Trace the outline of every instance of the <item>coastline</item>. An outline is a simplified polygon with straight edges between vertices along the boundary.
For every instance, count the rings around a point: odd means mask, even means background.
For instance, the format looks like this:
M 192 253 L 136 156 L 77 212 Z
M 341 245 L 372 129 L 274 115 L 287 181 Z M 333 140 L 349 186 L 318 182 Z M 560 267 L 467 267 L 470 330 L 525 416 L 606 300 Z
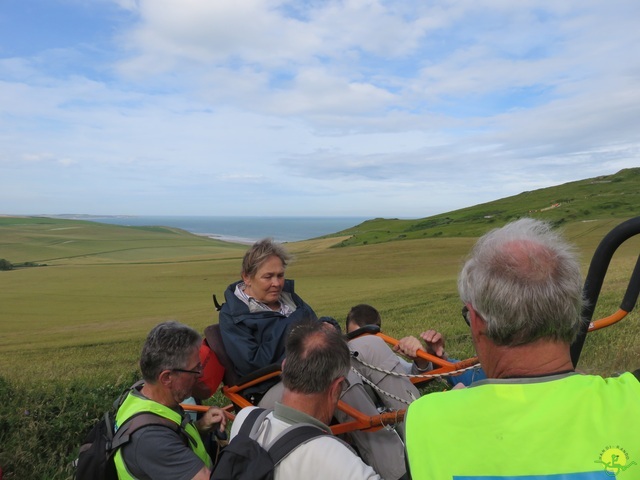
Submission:
M 173 215 L 163 216 L 156 215 L 146 216 L 124 215 L 91 215 L 87 214 L 29 215 L 25 216 L 2 214 L 7 217 L 43 217 L 87 221 L 131 227 L 165 227 L 181 229 L 193 234 L 225 242 L 249 245 L 263 238 L 272 238 L 275 242 L 287 243 L 307 240 L 337 233 L 357 226 L 371 218 L 365 217 L 353 217 L 345 216 L 275 217 L 242 216 L 238 217 L 212 216 L 177 216 Z
M 320 237 L 354 227 L 369 219 L 364 217 L 236 217 L 202 216 L 91 216 L 86 215 L 83 219 L 102 223 L 115 224 L 125 226 L 162 226 L 182 229 L 193 234 L 231 243 L 250 245 L 263 238 L 272 238 L 274 241 L 284 243 L 301 241 Z
M 247 245 L 251 245 L 260 239 L 252 239 L 244 237 L 240 237 L 236 236 L 210 233 L 199 233 L 189 232 L 196 235 L 230 243 L 240 244 Z

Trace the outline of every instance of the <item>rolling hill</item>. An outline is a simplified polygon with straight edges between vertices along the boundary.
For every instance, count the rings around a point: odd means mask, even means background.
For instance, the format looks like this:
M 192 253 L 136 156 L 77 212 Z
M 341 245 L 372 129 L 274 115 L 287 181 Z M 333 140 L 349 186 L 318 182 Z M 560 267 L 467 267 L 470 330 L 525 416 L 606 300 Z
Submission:
M 571 222 L 594 220 L 627 219 L 640 214 L 640 168 L 623 169 L 615 174 L 577 181 L 532 191 L 526 191 L 514 196 L 450 212 L 415 220 L 406 220 L 378 218 L 364 222 L 352 228 L 341 231 L 326 237 L 350 237 L 339 242 L 336 246 L 342 247 L 411 239 L 441 237 L 477 237 L 489 229 L 499 227 L 510 221 L 526 216 L 547 220 L 559 225 Z

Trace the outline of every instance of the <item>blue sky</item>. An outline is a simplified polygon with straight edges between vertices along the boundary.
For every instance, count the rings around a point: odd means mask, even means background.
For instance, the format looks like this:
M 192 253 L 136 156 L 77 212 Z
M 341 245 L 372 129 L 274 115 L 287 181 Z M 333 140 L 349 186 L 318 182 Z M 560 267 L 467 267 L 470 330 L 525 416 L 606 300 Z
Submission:
M 536 189 L 640 166 L 640 3 L 636 0 L 602 1 L 468 0 L 452 1 L 378 0 L 0 0 L 0 214 L 279 215 L 330 215 L 419 218 Z

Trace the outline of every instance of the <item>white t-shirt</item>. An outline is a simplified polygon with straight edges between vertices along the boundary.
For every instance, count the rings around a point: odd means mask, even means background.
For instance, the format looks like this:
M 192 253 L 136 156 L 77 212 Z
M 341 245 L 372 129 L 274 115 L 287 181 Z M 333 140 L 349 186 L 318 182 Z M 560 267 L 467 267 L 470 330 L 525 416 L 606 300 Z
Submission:
M 348 447 L 337 439 L 324 435 L 315 438 L 293 450 L 275 469 L 274 480 L 286 480 L 293 479 L 316 480 L 338 479 L 351 480 L 380 480 L 380 476 Z M 295 423 L 309 423 L 327 430 L 327 426 L 316 419 L 289 407 L 276 403 L 275 411 L 269 413 L 263 423 L 257 439 L 262 446 L 268 448 L 273 440 L 283 431 Z M 253 407 L 247 407 L 240 411 L 233 422 L 230 435 L 231 440 L 239 431 L 240 427 Z

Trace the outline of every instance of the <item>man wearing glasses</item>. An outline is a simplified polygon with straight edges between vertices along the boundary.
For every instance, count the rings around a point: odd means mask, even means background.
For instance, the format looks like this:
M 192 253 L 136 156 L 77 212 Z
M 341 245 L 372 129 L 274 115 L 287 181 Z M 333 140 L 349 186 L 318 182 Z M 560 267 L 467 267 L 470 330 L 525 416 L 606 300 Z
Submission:
M 181 402 L 191 396 L 193 388 L 202 371 L 199 361 L 200 335 L 189 327 L 172 321 L 159 324 L 150 331 L 142 350 L 140 365 L 144 383 L 132 389 L 118 410 L 116 418 L 116 429 L 128 419 L 138 414 L 150 412 L 171 421 L 175 428 L 161 425 L 148 425 L 134 432 L 130 441 L 116 452 L 115 463 L 119 478 L 156 479 L 182 479 L 209 480 L 212 463 L 200 435 L 217 428 L 224 432 L 226 418 L 222 409 L 211 407 L 197 422 L 193 422 L 180 406 Z
M 575 373 L 569 347 L 580 329 L 583 300 L 580 265 L 571 247 L 548 224 L 531 219 L 522 219 L 485 234 L 475 245 L 459 276 L 458 287 L 476 351 L 487 378 L 464 389 L 427 395 L 411 404 L 406 417 L 406 444 L 409 467 L 412 479 L 524 479 L 590 480 L 612 478 L 640 478 L 640 383 L 630 372 L 611 378 Z

